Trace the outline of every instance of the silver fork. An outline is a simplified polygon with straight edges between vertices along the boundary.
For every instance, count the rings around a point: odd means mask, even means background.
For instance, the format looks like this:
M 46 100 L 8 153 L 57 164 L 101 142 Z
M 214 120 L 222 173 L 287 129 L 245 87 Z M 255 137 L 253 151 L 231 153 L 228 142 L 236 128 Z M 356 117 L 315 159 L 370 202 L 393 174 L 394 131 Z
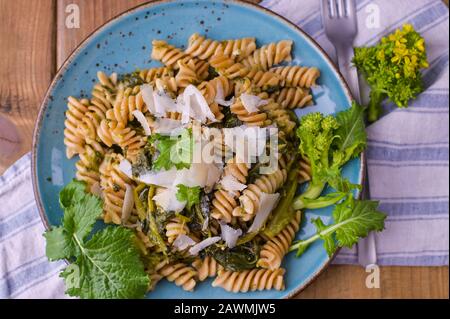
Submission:
M 356 68 L 351 65 L 351 61 L 353 56 L 353 43 L 358 31 L 356 8 L 355 0 L 321 0 L 322 12 L 322 18 L 326 35 L 336 49 L 337 63 L 340 71 L 349 86 L 355 101 L 360 102 L 360 95 L 358 79 Z M 363 266 L 371 265 L 376 263 L 376 255 L 375 238 L 373 233 L 369 233 L 368 237 L 361 239 L 358 243 L 358 262 Z M 370 194 L 366 158 L 363 154 L 362 159 L 365 170 L 364 186 L 361 195 L 362 199 L 370 199 Z

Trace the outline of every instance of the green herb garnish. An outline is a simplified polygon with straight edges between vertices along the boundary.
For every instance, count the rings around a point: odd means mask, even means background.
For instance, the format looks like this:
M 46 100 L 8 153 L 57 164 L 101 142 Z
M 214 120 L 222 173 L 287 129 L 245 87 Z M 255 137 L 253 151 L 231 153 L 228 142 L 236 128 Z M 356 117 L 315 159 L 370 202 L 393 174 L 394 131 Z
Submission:
M 64 279 L 67 287 L 66 293 L 72 296 L 78 296 L 82 298 L 144 298 L 150 280 L 144 270 L 144 266 L 140 258 L 139 251 L 134 241 L 134 235 L 132 231 L 120 226 L 107 226 L 100 231 L 95 233 L 90 237 L 94 224 L 102 213 L 103 202 L 98 197 L 85 193 L 85 182 L 73 181 L 66 186 L 60 193 L 60 202 L 64 212 L 62 225 L 51 229 L 43 233 L 46 240 L 46 254 L 50 261 L 67 259 L 72 263 L 62 271 L 61 275 Z

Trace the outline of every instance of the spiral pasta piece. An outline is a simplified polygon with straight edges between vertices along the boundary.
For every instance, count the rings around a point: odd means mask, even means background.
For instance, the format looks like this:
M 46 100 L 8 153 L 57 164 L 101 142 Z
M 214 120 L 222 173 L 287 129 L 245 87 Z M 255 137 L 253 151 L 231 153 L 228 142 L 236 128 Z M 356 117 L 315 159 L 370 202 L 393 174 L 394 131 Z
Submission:
M 222 220 L 228 223 L 232 222 L 233 216 L 233 211 L 238 207 L 238 203 L 237 198 L 239 196 L 239 192 L 229 192 L 223 189 L 219 189 L 214 193 L 214 197 L 212 201 L 212 207 L 211 216 L 218 220 Z M 246 163 L 239 163 L 236 157 L 228 161 L 224 169 L 223 176 L 232 176 L 239 182 L 245 184 L 248 174 L 248 168 Z
M 66 146 L 66 154 L 67 158 L 71 158 L 75 155 L 84 152 L 85 139 L 83 135 L 79 133 L 78 127 L 82 121 L 85 114 L 88 110 L 89 100 L 79 100 L 75 98 L 70 96 L 68 99 L 68 109 L 66 113 L 65 127 L 64 132 L 64 143 Z
M 151 58 L 155 60 L 161 61 L 166 66 L 171 68 L 178 69 L 177 62 L 180 60 L 186 63 L 191 57 L 180 49 L 168 44 L 167 42 L 160 40 L 153 40 L 152 42 L 153 50 L 152 48 Z
M 230 79 L 234 79 L 238 77 L 242 77 L 248 74 L 250 70 L 246 68 L 242 63 L 236 62 L 231 58 L 223 54 L 218 54 L 213 56 L 210 60 L 210 64 L 219 74 L 224 76 Z
M 173 282 L 178 286 L 181 286 L 184 290 L 188 291 L 192 291 L 196 284 L 195 277 L 197 276 L 197 272 L 194 268 L 183 263 L 177 263 L 175 264 L 169 264 L 162 267 L 158 272 L 160 274 L 168 280 L 168 281 Z
M 256 87 L 264 91 L 279 87 L 281 83 L 281 79 L 279 75 L 273 72 L 269 71 L 262 71 L 255 68 L 251 69 L 249 69 L 245 76 L 250 79 L 251 83 Z
M 320 75 L 320 71 L 315 67 L 290 66 L 289 66 L 281 67 L 272 68 L 271 71 L 279 75 L 284 81 L 286 86 L 291 87 L 302 87 L 309 88 L 316 85 L 316 81 Z
M 97 137 L 97 130 L 100 125 L 102 119 L 97 113 L 91 112 L 88 111 L 83 117 L 78 125 L 77 129 L 78 129 L 80 135 L 85 137 L 85 139 L 88 138 L 94 141 Z
M 290 222 L 281 232 L 271 239 L 270 239 L 262 246 L 259 259 L 256 266 L 272 270 L 278 269 L 281 265 L 282 260 L 288 251 L 291 244 L 299 228 L 301 217 L 301 212 L 297 211 L 294 216 Z
M 216 97 L 222 95 L 223 99 L 230 95 L 233 91 L 233 83 L 227 78 L 223 76 L 219 76 L 209 81 L 205 81 L 201 83 L 198 87 L 199 90 L 205 98 L 209 105 L 210 104 L 214 103 Z
M 294 130 L 296 126 L 296 123 L 291 117 L 288 110 L 287 110 L 277 103 L 272 100 L 269 100 L 269 103 L 260 107 L 260 110 L 266 112 L 268 116 L 277 127 L 287 135 L 290 135 Z
M 265 45 L 258 49 L 253 52 L 254 53 L 242 61 L 243 65 L 249 68 L 256 67 L 266 71 L 274 65 L 279 64 L 284 61 L 291 61 L 291 51 L 293 42 L 290 40 L 283 40 L 276 43 L 272 43 Z
M 179 235 L 187 235 L 189 232 L 189 230 L 185 222 L 184 222 L 178 217 L 174 217 L 167 223 L 166 228 L 166 234 L 165 232 L 169 244 L 172 244 Z
M 129 127 L 124 127 L 119 125 L 112 130 L 112 135 L 113 139 L 122 149 L 124 153 L 125 158 L 133 162 L 134 162 L 142 147 L 146 144 L 146 140 L 145 136 L 140 135 L 133 129 Z
M 104 205 L 104 213 L 103 218 L 106 224 L 107 223 L 121 224 L 121 217 L 126 188 L 126 184 L 130 185 L 134 185 L 134 182 L 129 178 L 119 169 L 118 165 L 121 159 L 121 156 L 114 154 L 107 154 L 99 169 L 101 175 L 100 178 L 100 183 L 103 189 Z
M 107 88 L 114 91 L 117 83 L 117 75 L 118 74 L 114 73 L 110 76 L 107 76 L 104 72 L 100 71 L 97 72 L 97 77 L 99 81 L 102 86 Z
M 169 95 L 176 96 L 176 94 L 178 90 L 178 86 L 177 81 L 175 77 L 166 77 L 162 78 L 157 78 L 155 81 L 155 86 L 158 91 L 163 91 L 169 93 Z
M 212 284 L 213 287 L 221 287 L 227 291 L 236 293 L 239 292 L 258 291 L 274 289 L 279 290 L 284 290 L 285 286 L 283 277 L 285 270 L 281 268 L 275 270 L 263 269 L 258 269 L 254 269 L 236 272 L 226 270 L 220 271 L 218 275 L 215 279 Z
M 103 119 L 97 128 L 97 135 L 98 137 L 106 146 L 111 147 L 115 143 L 111 133 L 111 128 L 114 124 L 115 123 L 111 123 L 111 120 L 105 119 Z M 111 126 L 109 125 L 112 124 Z
M 285 108 L 293 109 L 296 108 L 301 108 L 312 104 L 313 98 L 309 91 L 303 88 L 297 87 L 293 87 L 291 88 L 284 88 L 277 92 L 272 94 L 271 96 L 274 100 Z
M 189 39 L 188 44 L 188 48 L 184 51 L 190 55 L 198 58 L 202 60 L 209 60 L 213 55 L 222 54 L 228 57 L 237 58 L 238 61 L 243 59 L 250 55 L 256 48 L 256 43 L 255 38 L 246 38 L 231 40 L 219 41 L 206 38 L 195 32 Z
M 137 110 L 142 112 L 146 112 L 147 108 L 145 104 L 141 93 L 138 85 L 133 88 L 128 88 L 124 90 L 119 90 L 113 109 L 114 116 L 113 117 L 121 126 L 126 126 L 128 122 L 134 119 L 133 111 Z
M 91 191 L 92 186 L 97 183 L 100 183 L 100 177 L 99 166 L 103 155 L 87 144 L 83 153 L 80 153 L 80 160 L 75 164 L 76 170 L 76 179 L 85 182 L 89 191 Z
M 309 159 L 302 157 L 299 162 L 299 166 L 300 168 L 298 176 L 298 181 L 299 183 L 303 183 L 307 182 L 311 180 L 311 173 L 312 175 L 310 163 Z
M 180 88 L 184 88 L 191 84 L 196 85 L 200 82 L 200 80 L 197 75 L 194 62 L 192 60 L 187 63 L 184 63 L 184 62 L 180 60 L 177 62 L 179 70 L 175 78 L 178 87 Z
M 233 211 L 233 216 L 241 217 L 240 218 L 245 221 L 248 221 L 253 218 L 259 208 L 259 204 L 261 192 L 272 194 L 276 192 L 284 183 L 287 177 L 287 171 L 284 169 L 279 169 L 274 172 L 267 175 L 263 175 L 257 179 L 256 179 L 254 183 L 248 185 L 239 198 L 240 206 L 235 208 Z
M 230 107 L 230 111 L 237 116 L 239 120 L 243 122 L 249 126 L 263 126 L 270 125 L 271 122 L 266 112 L 261 111 L 249 113 L 242 103 L 241 99 L 237 99 Z
M 203 259 L 199 259 L 201 258 L 196 259 L 192 264 L 192 265 L 197 271 L 198 280 L 203 281 L 209 277 L 215 277 L 220 269 L 222 269 L 222 267 L 214 258 L 210 256 L 207 256 Z
M 158 78 L 172 77 L 174 76 L 174 72 L 171 68 L 165 67 L 161 67 L 157 68 L 151 68 L 142 70 L 139 72 L 139 76 L 144 82 L 151 83 L 155 81 Z

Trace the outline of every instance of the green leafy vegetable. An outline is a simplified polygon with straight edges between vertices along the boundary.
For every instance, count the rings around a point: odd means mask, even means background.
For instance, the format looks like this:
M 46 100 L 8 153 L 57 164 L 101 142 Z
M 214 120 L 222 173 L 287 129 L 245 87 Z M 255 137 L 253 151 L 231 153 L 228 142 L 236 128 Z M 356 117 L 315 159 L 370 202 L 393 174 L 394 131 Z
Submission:
M 146 187 L 145 183 L 139 185 L 134 189 L 133 194 L 134 200 L 138 214 L 139 218 L 144 221 L 145 221 L 148 226 L 148 230 L 147 235 L 150 241 L 155 245 L 159 247 L 159 250 L 165 254 L 167 254 L 167 247 L 161 233 L 160 227 L 158 227 L 158 223 L 155 216 L 158 211 L 155 206 L 153 201 L 153 197 L 155 194 L 155 186 Z
M 67 292 L 70 296 L 78 296 L 82 298 L 142 298 L 145 294 L 149 283 L 149 279 L 146 273 L 137 248 L 134 242 L 134 235 L 132 231 L 123 227 L 109 226 L 96 233 L 89 240 L 88 238 L 97 219 L 102 214 L 102 201 L 95 196 L 85 193 L 85 184 L 74 180 L 60 192 L 60 202 L 64 212 L 62 226 L 56 227 L 44 233 L 47 242 L 46 253 L 50 260 L 68 259 L 73 262 L 60 274 L 66 282 Z
M 354 244 L 358 242 L 359 238 L 366 237 L 370 231 L 382 231 L 384 228 L 384 222 L 386 215 L 378 210 L 378 202 L 367 200 L 355 200 L 352 196 L 348 196 L 346 200 L 336 205 L 332 215 L 334 222 L 329 225 L 325 225 L 319 217 L 313 221 L 317 229 L 317 233 L 308 239 L 296 241 L 290 248 L 290 251 L 297 251 L 297 256 L 300 256 L 308 247 L 311 243 L 319 239 L 324 240 L 324 246 L 329 256 L 330 256 L 336 251 L 337 247 L 341 247 L 345 246 L 351 248 Z
M 180 184 L 176 186 L 178 189 L 176 195 L 177 199 L 182 202 L 185 201 L 187 202 L 186 207 L 190 210 L 194 204 L 199 204 L 200 202 L 200 197 L 201 189 L 199 186 L 193 187 L 189 187 L 185 185 L 181 184 Z
M 399 107 L 406 107 L 411 99 L 415 99 L 417 95 L 423 91 L 423 84 L 420 69 L 428 67 L 425 45 L 425 42 L 422 36 L 414 30 L 413 26 L 409 24 L 405 24 L 401 30 L 399 29 L 388 36 L 381 39 L 380 43 L 370 47 L 356 47 L 353 62 L 371 87 L 370 100 L 368 111 L 368 118 L 369 122 L 373 122 L 377 120 L 382 112 L 381 102 L 388 98 Z
M 168 170 L 175 166 L 178 169 L 189 168 L 192 161 L 193 151 L 193 139 L 191 129 L 184 129 L 181 135 L 176 138 L 172 136 L 165 136 L 158 134 L 152 135 L 152 142 L 156 143 L 156 147 L 159 153 L 158 157 L 154 160 L 152 168 L 157 171 L 164 169 Z
M 287 224 L 291 221 L 295 214 L 295 211 L 292 206 L 292 202 L 294 198 L 296 193 L 297 187 L 298 168 L 293 168 L 289 173 L 287 181 L 283 188 L 281 192 L 282 196 L 276 208 L 272 211 L 271 216 L 268 222 L 263 231 L 263 234 L 271 238 L 277 235 L 280 231 L 284 229 Z
M 232 271 L 240 271 L 255 268 L 257 262 L 259 258 L 260 246 L 255 239 L 244 244 L 235 247 L 231 249 L 229 248 L 223 248 L 216 244 L 208 247 L 204 250 L 206 254 L 213 257 L 216 261 L 226 269 Z
M 300 141 L 299 150 L 301 155 L 309 159 L 311 167 L 311 180 L 305 192 L 294 199 L 292 207 L 296 210 L 306 208 L 319 208 L 333 205 L 343 198 L 342 193 L 346 194 L 352 189 L 358 187 L 342 177 L 341 172 L 341 167 L 351 159 L 359 155 L 366 146 L 366 135 L 363 116 L 364 109 L 355 103 L 353 103 L 351 108 L 341 112 L 334 117 L 330 115 L 325 116 L 320 113 L 311 113 L 306 115 L 301 119 L 299 128 L 297 130 L 297 135 Z M 340 193 L 329 196 L 318 198 L 322 192 L 327 183 Z

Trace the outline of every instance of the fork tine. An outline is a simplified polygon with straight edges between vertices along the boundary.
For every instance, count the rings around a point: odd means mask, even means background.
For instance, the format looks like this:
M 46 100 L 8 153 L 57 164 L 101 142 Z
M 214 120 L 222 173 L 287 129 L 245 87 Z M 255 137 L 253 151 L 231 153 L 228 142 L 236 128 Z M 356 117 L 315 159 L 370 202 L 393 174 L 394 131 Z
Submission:
M 347 7 L 347 16 L 349 17 L 356 16 L 356 5 L 355 0 L 346 0 L 347 4 L 346 9 Z
M 321 0 L 322 17 L 325 19 L 329 19 L 331 16 L 329 4 L 328 0 Z
M 337 0 L 337 13 L 338 17 L 342 18 L 346 17 L 346 11 L 347 11 L 345 7 L 344 0 Z
M 338 16 L 338 14 L 336 0 L 328 0 L 329 2 L 330 17 L 333 18 Z

